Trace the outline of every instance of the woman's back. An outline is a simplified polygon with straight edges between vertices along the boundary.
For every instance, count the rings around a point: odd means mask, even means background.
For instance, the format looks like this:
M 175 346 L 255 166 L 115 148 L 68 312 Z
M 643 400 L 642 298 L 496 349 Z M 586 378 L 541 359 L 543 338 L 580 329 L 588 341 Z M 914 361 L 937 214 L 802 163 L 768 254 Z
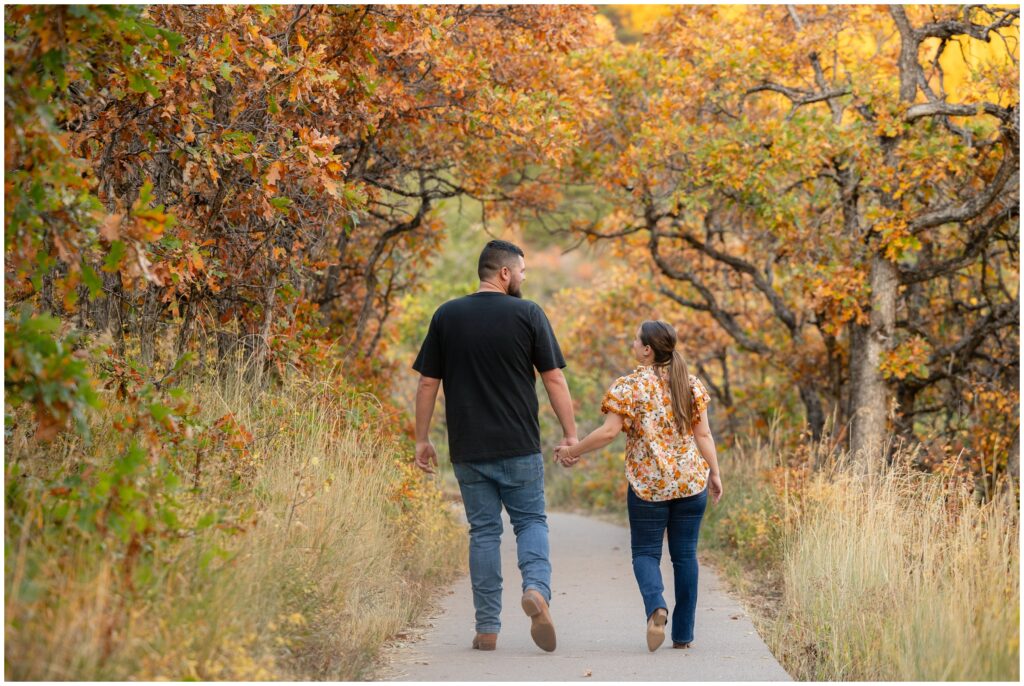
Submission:
M 606 393 L 601 408 L 603 413 L 612 412 L 623 417 L 623 430 L 627 435 L 626 458 L 626 477 L 639 498 L 650 501 L 661 501 L 694 495 L 704 491 L 710 467 L 698 450 L 692 431 L 680 431 L 673 412 L 671 396 L 668 383 L 653 365 L 641 365 L 631 374 L 619 378 Z M 693 400 L 693 416 L 695 421 L 707 407 L 710 397 L 702 382 L 691 374 L 689 382 Z

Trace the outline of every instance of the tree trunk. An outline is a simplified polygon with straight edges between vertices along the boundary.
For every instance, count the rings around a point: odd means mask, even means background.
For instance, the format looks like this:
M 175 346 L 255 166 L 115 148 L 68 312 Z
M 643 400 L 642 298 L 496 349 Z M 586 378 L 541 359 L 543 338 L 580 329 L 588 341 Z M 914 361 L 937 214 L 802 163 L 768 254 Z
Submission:
M 150 284 L 147 288 L 137 315 L 137 329 L 140 345 L 140 361 L 144 368 L 152 370 L 156 359 L 156 348 L 157 324 L 161 308 L 157 287 Z
M 798 386 L 801 399 L 805 407 L 807 422 L 812 434 L 812 440 L 816 443 L 820 441 L 823 433 L 824 425 L 824 414 L 818 394 L 813 385 L 803 382 Z
M 237 335 L 226 329 L 232 317 L 229 313 L 230 305 L 229 297 L 232 289 L 228 288 L 216 301 L 217 320 L 215 325 L 216 330 L 217 357 L 216 362 L 221 378 L 227 378 L 228 372 L 228 359 L 235 350 L 238 341 Z
M 78 323 L 78 328 L 83 332 L 88 329 L 88 324 L 90 311 L 89 288 L 86 284 L 78 285 L 77 291 Z
M 56 268 L 52 268 L 45 273 L 42 278 L 40 293 L 40 308 L 42 312 L 59 317 L 60 312 L 58 310 L 54 295 L 54 277 L 56 272 Z
M 253 356 L 252 363 L 253 377 L 258 386 L 262 381 L 269 347 L 269 337 L 274 317 L 274 308 L 276 297 L 276 290 L 279 278 L 279 271 L 273 271 L 269 282 L 264 289 L 263 318 L 257 340 L 255 341 L 256 349 Z
M 896 266 L 882 255 L 875 254 L 871 259 L 870 275 L 871 307 L 868 326 L 853 324 L 851 328 L 851 347 L 850 362 L 851 392 L 850 405 L 852 423 L 850 451 L 854 461 L 866 471 L 871 471 L 870 465 L 876 464 L 881 456 L 888 430 L 889 390 L 879 368 L 883 354 L 890 345 L 895 327 L 895 306 L 897 294 L 898 276 Z

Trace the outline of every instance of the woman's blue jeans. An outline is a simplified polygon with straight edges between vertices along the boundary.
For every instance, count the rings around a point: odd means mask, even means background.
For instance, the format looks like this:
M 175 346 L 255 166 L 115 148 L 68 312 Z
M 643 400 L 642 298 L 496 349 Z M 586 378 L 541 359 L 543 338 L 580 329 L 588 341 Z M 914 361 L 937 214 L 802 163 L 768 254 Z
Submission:
M 499 633 L 502 587 L 500 540 L 503 530 L 501 512 L 503 504 L 508 513 L 517 542 L 518 565 L 522 576 L 522 589 L 534 588 L 550 603 L 551 569 L 549 551 L 548 527 L 545 512 L 543 455 L 539 454 L 481 462 L 453 463 L 454 471 L 459 484 L 470 529 L 469 564 L 478 633 Z
M 692 642 L 697 597 L 698 565 L 696 553 L 699 531 L 707 500 L 707 490 L 694 496 L 652 503 L 641 499 L 629 488 L 627 498 L 630 526 L 633 570 L 644 602 L 646 619 L 658 608 L 668 609 L 663 594 L 664 589 L 660 567 L 663 543 L 667 529 L 668 545 L 674 573 L 675 607 L 672 613 L 671 637 L 674 642 Z

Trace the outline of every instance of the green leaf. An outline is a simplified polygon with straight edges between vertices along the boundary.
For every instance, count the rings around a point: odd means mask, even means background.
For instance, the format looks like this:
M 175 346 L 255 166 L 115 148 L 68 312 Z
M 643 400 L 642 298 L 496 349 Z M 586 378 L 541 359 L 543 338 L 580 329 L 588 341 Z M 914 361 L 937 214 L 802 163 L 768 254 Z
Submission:
M 285 210 L 290 207 L 294 203 L 291 199 L 287 197 L 276 197 L 269 200 L 269 203 L 274 207 L 280 210 Z
M 150 415 L 158 422 L 163 421 L 164 419 L 172 414 L 172 410 L 164 405 L 158 403 L 154 403 L 149 406 Z
M 81 269 L 82 278 L 84 283 L 88 286 L 90 297 L 95 298 L 102 294 L 103 290 L 103 286 L 102 281 L 93 268 L 89 265 L 83 263 Z
M 109 272 L 114 272 L 118 271 L 121 262 L 126 252 L 124 241 L 116 240 L 111 245 L 105 260 L 103 270 Z
M 145 74 L 138 72 L 134 72 L 129 77 L 129 89 L 137 93 L 151 92 L 154 87 L 145 76 Z

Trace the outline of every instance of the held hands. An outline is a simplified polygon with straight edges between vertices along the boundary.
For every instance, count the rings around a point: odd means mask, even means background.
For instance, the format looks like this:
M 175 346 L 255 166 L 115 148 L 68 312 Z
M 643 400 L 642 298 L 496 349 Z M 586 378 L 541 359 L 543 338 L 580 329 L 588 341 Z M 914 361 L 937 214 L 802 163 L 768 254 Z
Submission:
M 434 474 L 438 463 L 435 449 L 429 440 L 422 442 L 417 442 L 415 449 L 415 463 L 418 468 L 429 474 Z
M 564 467 L 573 467 L 579 460 L 581 456 L 571 457 L 569 453 L 569 447 L 580 442 L 574 437 L 567 437 L 556 447 L 554 461 Z

